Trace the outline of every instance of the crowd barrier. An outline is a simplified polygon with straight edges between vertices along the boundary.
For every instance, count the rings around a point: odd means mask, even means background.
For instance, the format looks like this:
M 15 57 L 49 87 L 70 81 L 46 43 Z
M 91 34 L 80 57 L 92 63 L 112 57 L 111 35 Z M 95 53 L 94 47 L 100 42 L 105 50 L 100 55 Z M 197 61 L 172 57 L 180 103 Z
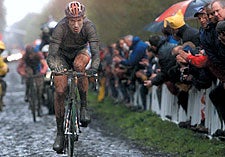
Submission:
M 209 88 L 205 90 L 200 90 L 200 91 L 193 87 L 190 89 L 189 93 L 188 106 L 188 110 L 186 114 L 182 107 L 177 104 L 177 97 L 171 94 L 167 88 L 165 84 L 163 84 L 160 88 L 156 86 L 154 86 L 150 88 L 146 99 L 147 99 L 147 110 L 150 110 L 160 116 L 162 120 L 168 120 L 172 122 L 177 124 L 181 122 L 185 122 L 186 121 L 191 120 L 191 125 L 201 124 L 201 111 L 204 107 L 205 117 L 205 127 L 208 128 L 208 134 L 211 135 L 215 133 L 217 129 L 223 129 L 220 121 L 216 110 L 214 106 L 209 98 L 209 92 L 216 86 L 214 85 L 213 85 Z M 137 83 L 136 84 L 136 89 L 133 95 L 132 104 L 135 106 L 143 106 L 141 99 L 140 89 L 141 85 Z M 202 104 L 201 99 L 205 91 L 205 104 Z

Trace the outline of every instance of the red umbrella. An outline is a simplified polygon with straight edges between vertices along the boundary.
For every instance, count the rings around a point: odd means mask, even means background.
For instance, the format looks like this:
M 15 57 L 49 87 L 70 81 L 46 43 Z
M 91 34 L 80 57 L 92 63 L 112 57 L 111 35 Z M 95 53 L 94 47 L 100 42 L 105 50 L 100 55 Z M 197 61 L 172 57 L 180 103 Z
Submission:
M 194 18 L 194 14 L 202 7 L 207 3 L 211 1 L 212 0 L 186 0 L 184 1 L 178 2 L 174 4 L 168 8 L 162 13 L 151 23 L 145 27 L 145 31 L 146 30 L 153 32 L 160 32 L 163 26 L 163 22 L 165 18 L 175 15 L 178 11 L 179 10 L 181 10 L 183 14 L 185 19 L 192 19 Z
M 182 1 L 174 4 L 167 9 L 161 14 L 159 14 L 161 15 L 157 17 L 154 21 L 159 22 L 164 21 L 165 18 L 175 15 L 178 11 L 179 10 L 181 10 L 184 15 L 186 11 L 186 10 L 189 5 L 193 0 L 185 0 L 187 1 Z

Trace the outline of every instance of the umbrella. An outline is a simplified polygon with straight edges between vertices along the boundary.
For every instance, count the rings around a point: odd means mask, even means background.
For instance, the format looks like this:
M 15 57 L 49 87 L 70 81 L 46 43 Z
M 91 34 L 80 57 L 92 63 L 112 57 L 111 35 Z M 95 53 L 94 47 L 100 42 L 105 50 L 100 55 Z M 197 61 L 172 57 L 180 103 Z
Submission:
M 178 2 L 174 4 L 168 8 L 163 12 L 152 22 L 146 26 L 145 27 L 144 29 L 151 32 L 160 32 L 163 27 L 163 22 L 165 18 L 175 15 L 178 11 L 179 10 L 181 10 L 184 16 L 185 20 L 192 19 L 194 18 L 194 14 L 202 7 L 207 3 L 208 3 L 212 0 L 186 0 L 184 1 Z

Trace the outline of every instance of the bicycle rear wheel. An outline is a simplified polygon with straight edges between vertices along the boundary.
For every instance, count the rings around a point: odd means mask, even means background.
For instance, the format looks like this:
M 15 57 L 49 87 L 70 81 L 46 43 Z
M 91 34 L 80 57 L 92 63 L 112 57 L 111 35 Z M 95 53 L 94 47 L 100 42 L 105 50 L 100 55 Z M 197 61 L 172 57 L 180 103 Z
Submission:
M 35 102 L 32 102 L 31 105 L 31 110 L 33 118 L 33 121 L 36 122 L 36 107 Z M 31 101 L 33 101 L 32 99 Z
M 37 98 L 35 94 L 37 89 L 35 87 L 34 82 L 33 84 L 34 79 L 31 83 L 29 90 L 29 100 L 31 112 L 33 117 L 33 121 L 36 122 L 36 108 Z

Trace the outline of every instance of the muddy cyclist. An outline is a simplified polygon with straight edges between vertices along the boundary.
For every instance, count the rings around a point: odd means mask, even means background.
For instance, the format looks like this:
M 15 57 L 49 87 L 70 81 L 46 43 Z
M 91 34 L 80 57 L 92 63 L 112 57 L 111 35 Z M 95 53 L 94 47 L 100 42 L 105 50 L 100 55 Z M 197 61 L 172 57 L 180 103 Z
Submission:
M 53 31 L 51 42 L 50 40 L 49 53 L 47 60 L 48 64 L 51 70 L 58 72 L 64 71 L 64 69 L 72 69 L 78 72 L 85 72 L 85 68 L 88 63 L 92 58 L 91 67 L 87 71 L 88 74 L 96 73 L 99 66 L 100 61 L 99 54 L 99 41 L 96 30 L 95 26 L 92 21 L 87 18 L 85 14 L 85 6 L 79 2 L 75 1 L 71 1 L 66 7 L 65 12 L 66 17 L 60 20 Z M 58 152 L 63 149 L 64 134 L 63 130 L 64 106 L 64 101 L 66 96 L 65 92 L 67 84 L 67 77 L 64 75 L 54 76 L 55 94 L 55 99 L 54 104 L 55 112 L 57 127 L 57 135 L 55 141 L 53 145 L 53 149 Z M 78 87 L 81 104 L 80 113 L 80 119 L 81 123 L 90 123 L 90 116 L 87 110 L 87 101 L 88 79 L 87 77 L 83 77 L 80 79 L 78 79 Z M 90 54 L 88 50 L 89 45 L 91 54 Z

